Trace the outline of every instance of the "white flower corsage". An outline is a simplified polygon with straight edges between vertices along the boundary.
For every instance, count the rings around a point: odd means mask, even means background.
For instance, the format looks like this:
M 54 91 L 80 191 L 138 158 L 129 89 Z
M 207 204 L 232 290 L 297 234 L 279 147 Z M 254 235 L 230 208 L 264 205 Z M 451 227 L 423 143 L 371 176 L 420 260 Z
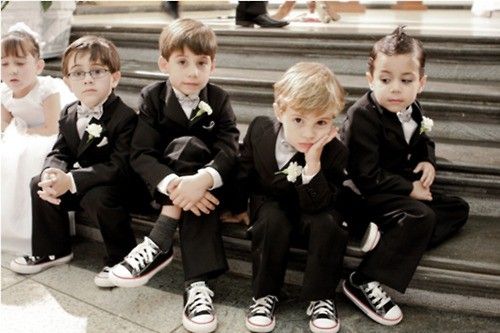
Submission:
M 295 182 L 297 178 L 297 177 L 301 175 L 303 170 L 303 167 L 297 164 L 299 163 L 295 162 L 291 162 L 287 168 L 281 171 L 276 172 L 276 174 L 280 174 L 281 173 L 286 175 L 288 177 L 286 177 L 289 182 Z
M 205 113 L 208 115 L 211 115 L 213 111 L 209 104 L 203 101 L 200 101 L 198 105 L 198 108 L 196 113 L 194 117 L 191 119 L 192 121 Z
M 433 120 L 431 118 L 427 117 L 424 116 L 421 122 L 420 130 L 420 134 L 421 134 L 425 132 L 431 132 L 434 124 Z
M 89 124 L 86 129 L 85 131 L 89 134 L 88 141 L 90 141 L 94 139 L 94 138 L 98 138 L 101 136 L 102 130 L 103 130 L 101 125 L 97 124 L 93 123 L 95 124 Z

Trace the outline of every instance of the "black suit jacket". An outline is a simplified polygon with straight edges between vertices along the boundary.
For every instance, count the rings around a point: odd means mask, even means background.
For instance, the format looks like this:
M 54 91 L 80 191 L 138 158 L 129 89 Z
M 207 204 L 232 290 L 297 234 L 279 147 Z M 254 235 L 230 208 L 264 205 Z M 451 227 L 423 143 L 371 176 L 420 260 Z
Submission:
M 240 160 L 237 189 L 234 195 L 239 198 L 233 205 L 233 212 L 240 212 L 245 210 L 248 197 L 252 196 L 251 215 L 259 208 L 259 200 L 271 200 L 278 201 L 282 207 L 290 212 L 314 213 L 333 208 L 344 178 L 344 172 L 347 161 L 347 148 L 336 138 L 324 146 L 321 158 L 321 169 L 308 184 L 302 184 L 300 176 L 295 183 L 288 181 L 285 174 L 279 172 L 275 154 L 275 145 L 281 125 L 276 119 L 265 117 L 257 117 L 251 123 L 245 138 Z M 295 161 L 301 166 L 305 166 L 304 154 L 299 152 L 282 169 L 286 169 L 290 162 Z
M 414 174 L 413 170 L 420 161 L 427 161 L 435 165 L 435 143 L 424 133 L 420 134 L 420 130 L 423 114 L 420 104 L 416 101 L 412 104 L 412 117 L 418 125 L 408 144 L 406 141 L 401 124 L 396 113 L 388 111 L 377 103 L 370 91 L 349 108 L 343 127 L 341 137 L 349 150 L 348 173 L 363 195 L 382 193 L 405 195 L 409 195 L 413 188 L 412 182 L 420 178 L 420 175 Z
M 200 100 L 206 102 L 213 110 L 211 116 L 205 113 L 193 120 L 188 120 L 168 80 L 147 85 L 141 92 L 141 98 L 139 120 L 132 142 L 131 164 L 135 171 L 142 177 L 150 192 L 154 196 L 158 183 L 166 176 L 177 171 L 171 169 L 163 162 L 164 150 L 172 140 L 184 136 L 194 136 L 202 140 L 212 152 L 213 160 L 207 165 L 218 171 L 225 183 L 235 164 L 238 151 L 238 140 L 239 134 L 236 124 L 236 119 L 230 103 L 228 94 L 220 88 L 209 83 L 200 93 Z
M 99 138 L 89 139 L 88 133 L 84 132 L 82 139 L 79 138 L 76 126 L 77 118 L 77 106 L 79 102 L 72 103 L 63 109 L 59 124 L 59 134 L 52 150 L 48 155 L 45 161 L 44 168 L 53 167 L 60 169 L 66 172 L 71 171 L 75 182 L 78 193 L 84 193 L 89 189 L 98 185 L 118 184 L 125 181 L 133 174 L 129 164 L 131 138 L 137 123 L 137 114 L 129 107 L 122 102 L 120 98 L 112 93 L 103 105 L 103 114 L 99 120 L 92 118 L 90 124 L 95 123 L 101 125 L 103 130 Z

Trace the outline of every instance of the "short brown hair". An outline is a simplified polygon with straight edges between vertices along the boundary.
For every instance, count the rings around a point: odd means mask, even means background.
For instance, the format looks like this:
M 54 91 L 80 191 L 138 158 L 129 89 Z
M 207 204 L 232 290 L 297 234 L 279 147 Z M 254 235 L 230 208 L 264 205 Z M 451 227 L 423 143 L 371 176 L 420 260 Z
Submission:
M 26 57 L 29 53 L 36 59 L 40 58 L 40 49 L 39 45 L 34 36 L 29 33 L 25 31 L 12 31 L 3 36 L 1 42 L 1 57 L 11 56 L 20 57 Z
M 63 55 L 62 62 L 62 71 L 64 76 L 67 76 L 69 72 L 68 64 L 71 57 L 75 57 L 79 54 L 84 53 L 90 53 L 90 60 L 94 62 L 98 61 L 107 66 L 111 73 L 119 72 L 120 68 L 120 57 L 115 45 L 110 41 L 104 38 L 91 35 L 87 35 L 76 40 L 67 47 Z
M 382 38 L 375 43 L 371 51 L 368 61 L 368 71 L 373 75 L 375 59 L 380 52 L 388 56 L 407 54 L 414 54 L 420 65 L 419 73 L 420 77 L 424 77 L 425 69 L 426 53 L 420 40 L 409 36 L 406 34 L 404 25 L 400 25 L 389 35 Z
M 333 109 L 336 116 L 343 110 L 345 102 L 345 91 L 331 70 L 323 64 L 311 62 L 300 62 L 288 69 L 279 81 L 274 84 L 274 96 L 278 109 L 283 112 L 288 106 L 301 113 L 310 113 L 320 114 Z
M 184 18 L 182 19 L 177 19 L 163 29 L 159 39 L 159 45 L 161 56 L 168 61 L 169 58 L 172 53 L 177 50 L 182 50 L 186 47 L 190 49 L 195 55 L 209 55 L 212 60 L 215 58 L 217 47 L 216 37 L 214 31 L 209 27 L 198 21 L 192 19 Z

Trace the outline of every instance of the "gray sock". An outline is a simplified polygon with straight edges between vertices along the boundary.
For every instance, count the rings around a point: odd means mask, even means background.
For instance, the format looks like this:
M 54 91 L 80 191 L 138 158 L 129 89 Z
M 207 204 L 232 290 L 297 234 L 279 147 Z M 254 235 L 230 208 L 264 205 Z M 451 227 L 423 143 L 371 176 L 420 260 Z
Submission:
M 163 251 L 169 251 L 173 243 L 173 237 L 178 226 L 179 220 L 164 215 L 160 215 L 156 221 L 154 226 L 149 235 L 149 238 Z

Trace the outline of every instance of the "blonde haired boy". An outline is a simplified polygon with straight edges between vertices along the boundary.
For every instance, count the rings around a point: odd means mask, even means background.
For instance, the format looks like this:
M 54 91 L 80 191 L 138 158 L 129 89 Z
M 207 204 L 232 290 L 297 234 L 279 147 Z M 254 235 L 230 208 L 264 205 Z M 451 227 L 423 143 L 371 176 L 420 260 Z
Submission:
M 246 204 L 250 197 L 250 210 L 253 268 L 253 303 L 250 307 L 246 319 L 246 327 L 253 332 L 271 332 L 275 326 L 275 312 L 287 265 L 287 256 L 293 239 L 307 246 L 308 254 L 303 283 L 302 296 L 311 303 L 306 312 L 310 317 L 309 325 L 312 332 L 338 332 L 339 324 L 334 300 L 335 290 L 340 278 L 347 239 L 347 232 L 342 226 L 343 218 L 335 209 L 337 198 L 343 179 L 343 173 L 347 160 L 347 150 L 336 137 L 337 131 L 333 123 L 335 117 L 344 107 L 344 91 L 332 72 L 323 64 L 302 62 L 292 66 L 274 86 L 275 100 L 273 106 L 276 117 L 258 117 L 253 120 L 244 139 L 238 178 L 238 199 L 233 204 L 232 210 L 241 218 L 245 218 Z

